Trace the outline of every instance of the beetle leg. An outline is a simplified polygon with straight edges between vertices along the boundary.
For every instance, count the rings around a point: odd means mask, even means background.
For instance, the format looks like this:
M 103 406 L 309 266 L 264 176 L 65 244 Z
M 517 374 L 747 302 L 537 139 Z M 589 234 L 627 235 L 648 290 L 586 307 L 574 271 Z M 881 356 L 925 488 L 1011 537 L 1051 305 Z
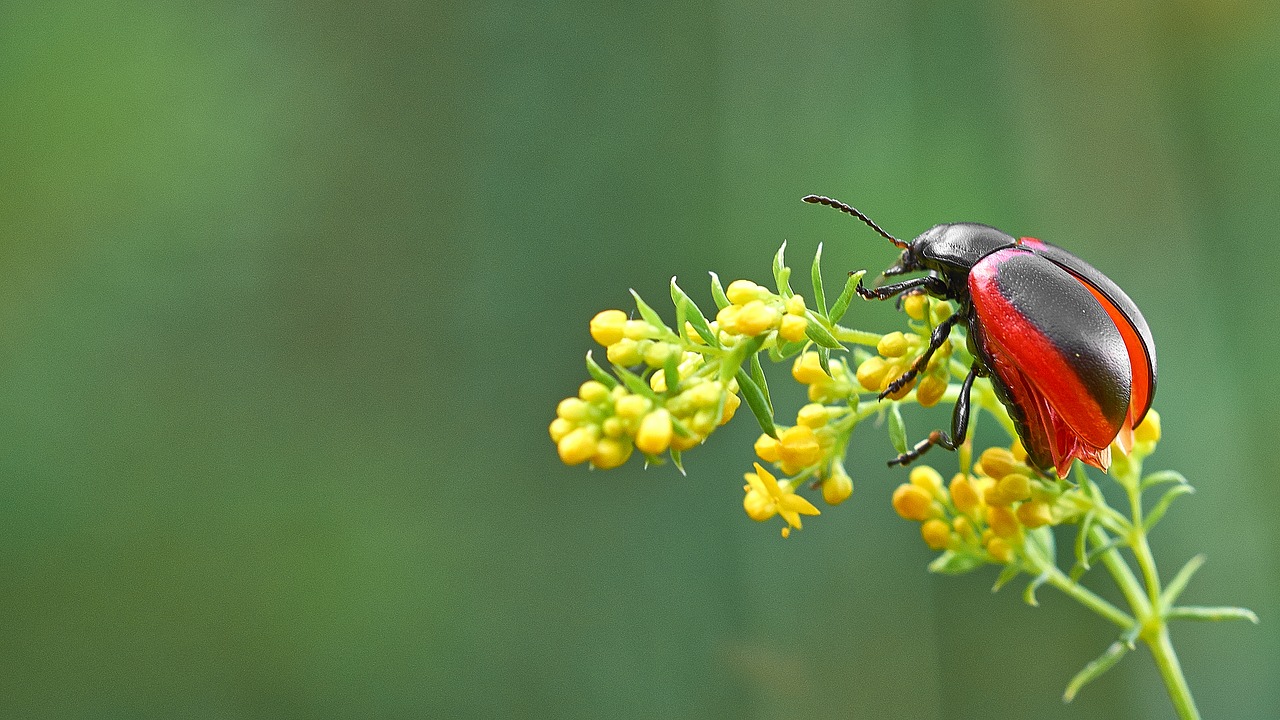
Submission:
M 954 451 L 966 436 L 970 413 L 970 398 L 972 386 L 979 371 L 979 364 L 975 362 L 962 384 L 952 416 L 951 437 L 939 430 L 932 431 L 929 436 L 908 450 L 888 462 L 889 466 L 900 465 L 904 466 L 914 461 L 935 445 Z
M 929 275 L 871 289 L 866 288 L 860 279 L 856 289 L 858 295 L 865 299 L 871 299 L 884 300 L 895 296 L 906 291 L 922 287 L 926 292 L 943 298 L 947 292 L 947 285 L 940 277 Z
M 932 332 L 929 345 L 906 372 L 887 386 L 878 396 L 880 400 L 897 392 L 913 380 L 927 365 L 934 354 L 948 339 L 952 328 L 963 316 L 960 312 L 950 316 L 936 327 Z

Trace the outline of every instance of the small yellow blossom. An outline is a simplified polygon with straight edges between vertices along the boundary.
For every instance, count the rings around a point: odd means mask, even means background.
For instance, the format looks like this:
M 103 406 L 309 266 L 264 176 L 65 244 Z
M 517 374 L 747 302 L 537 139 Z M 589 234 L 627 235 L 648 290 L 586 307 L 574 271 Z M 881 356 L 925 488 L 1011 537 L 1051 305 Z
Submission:
M 593 466 L 602 470 L 612 469 L 622 465 L 629 459 L 632 449 L 631 443 L 620 439 L 605 438 L 598 441 L 596 448 L 591 460 Z
M 1143 420 L 1134 431 L 1134 440 L 1137 442 L 1149 442 L 1153 443 L 1158 442 L 1161 436 L 1161 420 L 1159 415 L 1154 409 L 1150 409 Z
M 863 361 L 856 370 L 856 377 L 858 381 L 866 390 L 878 391 L 882 389 L 884 379 L 890 368 L 883 358 L 876 356 Z
M 744 507 L 753 519 L 762 520 L 767 519 L 775 513 L 781 515 L 788 525 L 798 529 L 802 528 L 800 515 L 819 515 L 820 511 L 806 499 L 796 494 L 788 481 L 779 483 L 776 478 L 759 464 L 754 463 L 756 473 L 745 473 L 747 496 L 744 500 Z
M 1033 500 L 1020 504 L 1016 511 L 1016 515 L 1021 524 L 1028 528 L 1036 528 L 1053 523 L 1051 507 L 1045 502 Z
M 962 513 L 971 514 L 981 504 L 981 500 L 970 479 L 958 473 L 950 483 L 950 492 L 956 509 Z
M 549 427 L 549 431 L 552 441 L 557 443 L 566 435 L 574 429 L 573 423 L 565 418 L 558 417 L 551 422 Z
M 917 400 L 922 407 L 931 407 L 937 404 L 942 398 L 948 387 L 947 379 L 936 374 L 931 374 L 924 377 L 919 383 L 917 390 Z
M 786 340 L 793 342 L 797 342 L 805 340 L 808 322 L 806 318 L 801 315 L 788 314 L 782 318 L 778 333 L 782 337 Z
M 992 531 L 998 536 L 1004 538 L 1010 538 L 1016 536 L 1019 531 L 1019 523 L 1013 512 L 1007 506 L 988 506 L 987 521 Z
M 905 313 L 911 318 L 921 322 L 924 318 L 929 306 L 929 298 L 922 293 L 917 292 L 903 296 L 902 307 Z
M 756 453 L 761 459 L 771 463 L 779 461 L 780 456 L 780 444 L 777 438 L 762 433 L 754 444 L 754 449 Z
M 621 366 L 633 366 L 641 363 L 643 349 L 637 341 L 626 338 L 622 338 L 609 345 L 606 354 L 609 361 Z
M 768 292 L 766 289 L 749 280 L 741 279 L 732 281 L 726 290 L 726 296 L 732 304 L 742 306 L 747 304 L 752 301 L 757 299 Z
M 837 462 L 833 464 L 832 475 L 822 482 L 822 492 L 824 500 L 831 505 L 836 505 L 842 503 L 851 496 L 853 489 L 853 484 L 844 467 Z
M 882 336 L 877 345 L 877 350 L 883 357 L 900 357 L 904 355 L 909 348 L 909 344 L 905 335 L 899 331 L 895 331 Z
M 794 379 L 803 384 L 811 384 L 830 379 L 822 367 L 819 353 L 810 351 L 799 356 L 792 367 L 792 374 Z
M 557 416 L 566 420 L 573 422 L 578 422 L 586 418 L 590 410 L 589 405 L 581 399 L 576 397 L 563 399 L 557 406 Z
M 903 484 L 898 486 L 893 494 L 892 503 L 896 512 L 905 519 L 917 521 L 924 521 L 933 515 L 933 499 L 928 491 L 912 484 Z
M 584 426 L 575 429 L 564 436 L 557 443 L 557 449 L 562 462 L 568 465 L 577 465 L 590 459 L 596 453 L 596 430 L 594 426 Z
M 936 499 L 943 499 L 945 495 L 942 476 L 932 467 L 925 465 L 918 465 L 913 467 L 909 475 L 910 483 L 925 490 Z
M 590 322 L 590 335 L 600 344 L 607 347 L 612 345 L 623 337 L 623 329 L 628 319 L 626 313 L 620 310 L 613 309 L 602 311 L 594 316 Z
M 739 334 L 750 336 L 756 336 L 776 326 L 782 316 L 777 309 L 759 300 L 752 300 L 743 307 L 736 319 L 736 327 Z
M 936 518 L 925 521 L 921 527 L 921 534 L 924 540 L 929 547 L 934 550 L 942 550 L 946 548 L 949 543 L 951 536 L 951 527 L 944 521 Z
M 1011 451 L 1001 447 L 992 447 L 987 449 L 981 454 L 979 462 L 981 463 L 984 473 L 993 478 L 999 479 L 1009 474 L 1020 470 L 1019 464 Z
M 990 539 L 986 546 L 988 553 L 997 561 L 1003 564 L 1007 564 L 1013 560 L 1013 550 L 1011 545 L 1005 538 L 997 536 Z
M 828 408 L 824 405 L 817 403 L 811 403 L 802 407 L 797 414 L 797 425 L 804 425 L 816 430 L 826 425 L 829 418 Z
M 732 393 L 727 396 L 725 403 L 724 411 L 718 424 L 723 425 L 729 422 L 733 417 L 741 403 L 741 399 L 736 393 Z

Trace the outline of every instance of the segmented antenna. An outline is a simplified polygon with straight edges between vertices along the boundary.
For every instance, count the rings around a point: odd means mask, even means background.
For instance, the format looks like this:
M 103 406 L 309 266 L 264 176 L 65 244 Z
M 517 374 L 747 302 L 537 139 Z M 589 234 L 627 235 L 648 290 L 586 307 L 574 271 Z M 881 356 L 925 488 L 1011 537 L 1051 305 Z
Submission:
M 873 221 L 857 209 L 840 201 L 825 196 L 809 195 L 801 199 L 807 203 L 825 205 L 842 211 L 852 215 L 861 220 L 883 237 L 889 240 L 898 248 L 906 249 L 909 244 L 889 234 L 881 228 Z

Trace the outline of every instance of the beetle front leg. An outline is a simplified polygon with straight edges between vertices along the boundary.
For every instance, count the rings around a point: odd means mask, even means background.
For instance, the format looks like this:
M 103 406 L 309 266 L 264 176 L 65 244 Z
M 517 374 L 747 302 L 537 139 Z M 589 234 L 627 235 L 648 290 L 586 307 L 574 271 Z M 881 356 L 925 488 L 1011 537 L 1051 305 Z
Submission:
M 864 299 L 885 300 L 904 292 L 918 288 L 923 288 L 926 292 L 939 297 L 945 297 L 947 293 L 946 283 L 940 278 L 933 275 L 929 275 L 872 289 L 866 288 L 860 278 L 856 290 L 857 294 Z
M 920 372 L 926 367 L 934 354 L 948 339 L 952 329 L 966 313 L 957 313 L 950 316 L 936 327 L 932 332 L 929 345 L 906 372 L 887 386 L 877 397 L 882 400 L 895 393 L 915 379 Z
M 908 450 L 888 462 L 889 466 L 909 464 L 917 459 L 935 445 L 954 451 L 964 440 L 967 433 L 970 414 L 970 398 L 972 387 L 980 367 L 976 361 L 963 381 L 953 412 L 950 437 L 945 433 L 939 430 L 932 431 L 929 436 Z

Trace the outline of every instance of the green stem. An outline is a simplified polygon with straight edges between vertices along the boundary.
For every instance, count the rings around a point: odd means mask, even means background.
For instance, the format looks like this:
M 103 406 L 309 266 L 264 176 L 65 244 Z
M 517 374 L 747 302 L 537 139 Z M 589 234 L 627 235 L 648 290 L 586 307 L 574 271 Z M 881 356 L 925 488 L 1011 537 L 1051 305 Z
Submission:
M 1164 680 L 1174 706 L 1182 720 L 1199 720 L 1200 716 L 1182 670 L 1168 633 L 1167 625 L 1160 619 L 1155 637 L 1144 637 Z

